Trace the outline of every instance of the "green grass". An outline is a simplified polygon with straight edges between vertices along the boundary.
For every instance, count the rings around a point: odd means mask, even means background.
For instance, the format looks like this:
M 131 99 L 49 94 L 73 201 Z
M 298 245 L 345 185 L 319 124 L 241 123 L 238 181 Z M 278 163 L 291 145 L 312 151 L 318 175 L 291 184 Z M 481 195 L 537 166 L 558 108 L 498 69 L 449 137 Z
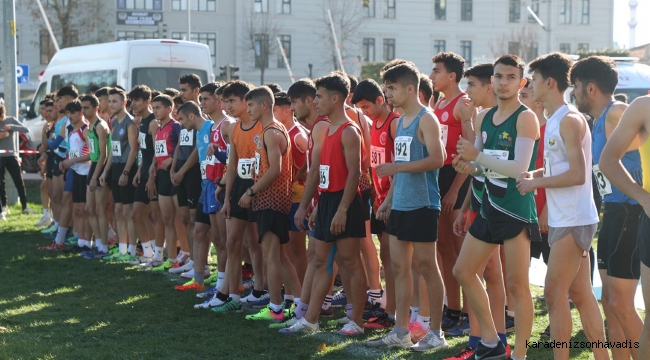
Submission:
M 361 338 L 352 340 L 333 334 L 333 328 L 324 327 L 323 332 L 314 335 L 297 337 L 285 336 L 267 328 L 267 323 L 246 321 L 241 313 L 221 315 L 191 308 L 199 300 L 192 294 L 175 292 L 172 286 L 181 282 L 179 277 L 142 271 L 132 266 L 85 260 L 79 256 L 37 251 L 36 246 L 48 244 L 33 227 L 41 215 L 19 215 L 19 207 L 14 207 L 6 222 L 0 222 L 0 266 L 2 277 L 0 284 L 0 359 L 172 359 L 179 358 L 206 359 L 210 358 L 239 359 L 259 358 L 268 359 L 439 359 L 457 354 L 465 345 L 468 338 L 448 339 L 450 349 L 426 354 L 414 354 L 407 351 L 384 351 L 365 347 L 362 342 L 367 339 L 377 337 L 379 333 L 368 333 Z M 536 316 L 531 340 L 538 341 L 540 332 L 547 326 L 548 318 L 543 300 L 535 298 Z M 572 310 L 574 341 L 585 341 L 576 309 Z M 528 351 L 528 359 L 552 359 L 552 351 L 543 349 Z M 571 359 L 590 359 L 591 352 L 572 349 Z M 29 199 L 38 199 L 38 183 L 27 183 Z M 325 351 L 317 351 L 321 343 L 328 345 Z M 533 286 L 533 292 L 539 296 L 542 290 Z M 41 211 L 38 204 L 30 204 L 33 209 Z M 512 343 L 515 336 L 511 334 L 508 339 Z

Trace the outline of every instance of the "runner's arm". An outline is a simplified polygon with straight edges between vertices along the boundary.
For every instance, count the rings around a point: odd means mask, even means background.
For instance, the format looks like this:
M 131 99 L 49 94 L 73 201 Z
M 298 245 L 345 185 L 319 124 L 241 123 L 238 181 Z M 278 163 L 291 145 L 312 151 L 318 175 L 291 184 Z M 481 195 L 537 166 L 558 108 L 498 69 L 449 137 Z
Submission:
M 348 127 L 343 130 L 341 137 L 341 140 L 345 158 L 346 166 L 348 170 L 348 175 L 341 200 L 337 212 L 342 211 L 347 212 L 351 204 L 357 193 L 361 168 L 360 147 L 364 146 L 360 135 L 354 127 Z
M 136 159 L 137 155 L 137 151 L 139 147 L 138 144 L 138 130 L 135 124 L 131 124 L 128 129 L 128 142 L 131 149 L 125 165 L 125 170 L 131 169 Z
M 251 187 L 254 194 L 258 193 L 269 187 L 273 182 L 276 179 L 281 175 L 282 161 L 282 147 L 285 146 L 285 152 L 290 150 L 290 144 L 288 144 L 283 134 L 277 130 L 264 131 L 264 141 L 267 151 L 269 167 L 262 177 Z

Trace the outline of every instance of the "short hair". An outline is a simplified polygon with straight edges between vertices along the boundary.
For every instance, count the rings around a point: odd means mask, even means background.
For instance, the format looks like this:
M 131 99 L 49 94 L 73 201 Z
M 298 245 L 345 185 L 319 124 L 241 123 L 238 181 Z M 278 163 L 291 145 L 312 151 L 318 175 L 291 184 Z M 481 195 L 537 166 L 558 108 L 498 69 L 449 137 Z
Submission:
M 219 81 L 222 85 L 216 89 L 214 94 L 217 96 L 223 96 L 223 92 L 225 88 L 230 82 L 223 82 Z
M 115 85 L 114 87 L 124 91 L 126 92 L 126 91 L 123 87 L 119 85 Z
M 167 95 L 172 98 L 180 94 L 181 93 L 177 90 L 173 88 L 166 88 L 162 91 L 162 95 L 163 94 Z
M 382 76 L 382 81 L 390 83 L 398 83 L 402 85 L 414 85 L 418 89 L 420 80 L 419 77 L 419 72 L 417 68 L 410 64 L 405 62 L 387 69 Z
M 120 95 L 122 99 L 123 100 L 127 98 L 126 96 L 126 92 L 122 89 L 115 87 L 116 88 L 112 88 L 108 91 L 108 95 Z
M 99 106 L 99 102 L 98 98 L 94 95 L 89 94 L 85 94 L 80 97 L 79 96 L 79 101 L 82 102 L 89 102 L 92 107 L 94 108 Z
M 49 99 L 45 99 L 45 98 L 39 102 L 40 107 L 41 106 L 48 101 L 50 101 Z
M 40 104 L 42 105 L 40 106 L 47 107 L 54 106 L 54 101 L 50 100 L 46 100 Z
M 351 101 L 352 104 L 356 104 L 361 101 L 365 100 L 374 104 L 376 103 L 378 97 L 384 97 L 383 91 L 378 83 L 373 79 L 365 79 L 359 82 L 353 94 Z
M 164 94 L 160 94 L 153 99 L 152 102 L 159 102 L 162 104 L 166 107 L 173 107 L 173 102 L 172 98 L 168 95 Z
M 271 89 L 265 85 L 263 86 L 257 87 L 249 91 L 245 96 L 245 101 L 254 101 L 260 103 L 264 101 L 268 103 L 269 107 L 272 108 L 274 104 L 274 95 Z
M 179 95 L 175 95 L 172 100 L 175 105 L 178 106 L 182 105 L 184 102 L 181 96 Z
M 201 110 L 198 104 L 193 101 L 187 101 L 180 106 L 177 111 L 179 114 L 181 113 L 185 115 L 190 114 L 194 114 L 195 116 L 202 117 Z
M 419 79 L 419 92 L 422 93 L 427 104 L 428 104 L 433 94 L 433 87 L 431 79 L 427 76 L 423 74 L 420 74 Z
M 465 59 L 459 55 L 455 53 L 451 52 L 441 52 L 436 55 L 432 57 L 432 63 L 442 63 L 444 66 L 447 72 L 454 73 L 456 82 L 458 83 L 461 81 L 464 70 L 465 64 Z
M 254 88 L 251 84 L 240 80 L 236 80 L 228 83 L 225 87 L 223 93 L 223 98 L 228 98 L 232 96 L 238 97 L 239 99 L 243 100 L 248 92 Z
M 389 69 L 397 65 L 404 64 L 409 64 L 414 66 L 415 68 L 415 64 L 413 62 L 406 60 L 397 58 L 390 61 L 383 66 L 379 73 L 381 78 L 383 78 L 383 74 Z
M 97 98 L 105 96 L 107 97 L 110 89 L 112 88 L 110 87 L 103 87 L 99 89 L 95 92 L 95 95 Z
M 609 95 L 613 94 L 618 84 L 618 72 L 616 63 L 609 57 L 603 56 L 589 56 L 578 61 L 571 67 L 570 74 L 570 81 L 574 86 L 577 79 L 585 85 L 589 83 L 594 83 L 602 93 Z
M 490 84 L 492 76 L 494 72 L 494 65 L 491 63 L 485 63 L 483 64 L 476 65 L 467 69 L 464 73 L 464 77 L 467 78 L 470 76 L 477 78 L 480 82 L 482 86 Z
M 615 100 L 618 101 L 626 103 L 628 103 L 628 95 L 625 93 L 619 93 L 614 95 Z
M 146 85 L 137 85 L 132 88 L 132 89 L 128 94 L 128 98 L 131 100 L 135 100 L 140 99 L 145 101 L 151 99 L 151 89 Z
M 287 94 L 290 99 L 296 99 L 300 98 L 303 102 L 307 97 L 315 98 L 316 92 L 317 90 L 315 85 L 311 79 L 307 78 L 302 78 L 292 84 L 287 90 Z
M 96 84 L 93 84 L 89 85 L 88 89 L 88 93 L 95 93 L 98 89 L 99 91 L 99 86 L 95 85 Z
M 355 90 L 359 83 L 359 81 L 355 76 L 351 74 L 347 74 L 348 78 L 350 82 L 350 93 L 354 93 Z
M 527 76 L 524 78 L 526 81 L 524 88 L 525 87 L 529 87 L 529 86 L 532 81 L 532 76 Z
M 74 99 L 67 103 L 67 104 L 65 108 L 65 111 L 70 113 L 74 113 L 79 112 L 82 110 L 82 106 L 80 100 L 78 99 Z
M 152 88 L 151 93 L 151 98 L 153 99 L 159 95 L 161 94 L 161 92 L 157 90 L 153 90 Z
M 539 57 L 531 62 L 528 66 L 530 72 L 539 72 L 544 79 L 553 78 L 557 83 L 558 91 L 563 92 L 569 87 L 569 74 L 573 60 L 565 54 L 558 52 L 554 52 Z
M 333 71 L 326 75 L 318 78 L 315 80 L 315 84 L 316 88 L 323 88 L 328 91 L 332 91 L 340 94 L 345 98 L 349 95 L 350 89 L 350 80 L 345 74 L 341 72 Z
M 291 103 L 287 94 L 287 92 L 283 91 L 281 91 L 274 94 L 274 104 L 278 106 L 291 106 Z
M 283 91 L 281 86 L 279 84 L 275 83 L 270 83 L 263 85 L 266 86 L 271 90 L 273 94 Z
M 209 93 L 213 95 L 216 95 L 217 90 L 223 86 L 225 82 L 221 81 L 214 81 L 216 82 L 211 82 L 204 85 L 200 88 L 200 92 L 205 92 Z
M 192 90 L 199 88 L 202 86 L 200 77 L 196 74 L 192 73 L 181 76 L 179 79 L 179 84 L 188 84 Z
M 74 99 L 76 99 L 79 95 L 77 88 L 72 84 L 68 84 L 57 91 L 57 97 L 69 96 L 73 98 Z
M 508 54 L 500 57 L 493 63 L 493 67 L 495 67 L 499 64 L 502 64 L 508 66 L 516 67 L 520 69 L 520 77 L 523 78 L 526 65 L 524 61 L 517 55 Z
M 49 100 L 54 100 L 54 99 L 56 95 L 54 92 L 50 92 L 52 93 L 49 93 L 45 95 L 44 94 L 44 99 Z

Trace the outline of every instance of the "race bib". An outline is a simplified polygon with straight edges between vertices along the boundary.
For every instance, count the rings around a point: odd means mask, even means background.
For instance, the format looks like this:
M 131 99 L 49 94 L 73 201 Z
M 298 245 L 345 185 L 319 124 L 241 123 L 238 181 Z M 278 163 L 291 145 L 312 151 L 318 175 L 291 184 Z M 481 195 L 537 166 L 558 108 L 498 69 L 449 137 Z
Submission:
M 238 176 L 243 179 L 252 179 L 252 172 L 254 164 L 253 164 L 255 160 L 251 158 L 241 158 L 243 159 L 239 159 L 238 166 Z
M 385 163 L 385 148 L 375 146 L 371 146 L 371 167 L 375 167 L 378 165 Z
M 226 159 L 226 165 L 230 164 L 229 163 L 230 149 L 230 144 L 227 144 L 226 150 L 226 154 L 227 158 Z
M 410 145 L 412 141 L 412 137 L 408 136 L 400 136 L 395 139 L 394 146 L 395 157 L 395 161 L 410 161 Z
M 499 150 L 485 149 L 483 150 L 484 154 L 485 154 L 500 160 L 508 160 L 509 155 L 509 151 L 505 150 Z M 494 179 L 499 178 L 507 178 L 507 176 L 502 175 L 493 171 L 486 169 L 486 177 Z
M 194 130 L 188 131 L 186 129 L 182 129 L 180 134 L 180 138 L 179 145 L 184 146 L 191 146 L 193 145 L 192 141 L 193 133 L 194 135 Z
M 319 170 L 319 188 L 324 189 L 328 189 L 329 185 L 329 174 L 330 166 L 328 165 L 320 165 Z
M 207 178 L 206 172 L 207 168 L 207 164 L 208 166 L 207 159 L 206 161 L 202 161 L 200 165 L 201 176 L 202 180 L 208 179 Z
M 444 146 L 448 145 L 447 144 L 448 134 L 448 125 L 442 125 L 441 123 L 441 138 Z
M 146 149 L 146 143 L 145 138 L 146 140 L 146 134 L 141 132 L 139 132 L 138 142 L 139 144 L 141 149 Z
M 94 153 L 95 151 L 95 139 L 91 139 L 93 138 L 89 139 L 88 144 L 89 149 L 90 153 Z
M 260 167 L 260 163 L 261 157 L 259 153 L 257 152 L 255 152 L 255 161 L 254 168 L 256 176 L 258 173 L 259 175 Z
M 138 165 L 142 163 L 142 153 L 139 149 L 138 152 L 137 163 Z
M 599 164 L 593 165 L 593 172 L 595 176 L 599 192 L 600 192 L 601 196 L 604 196 L 612 194 L 612 187 L 610 182 L 599 169 L 599 165 L 597 165 Z
M 549 159 L 547 155 L 544 155 L 543 160 L 543 177 L 546 177 L 551 176 L 550 169 L 550 164 Z
M 111 147 L 112 155 L 115 156 L 120 156 L 122 155 L 121 150 L 121 146 L 120 141 L 111 141 Z
M 156 140 L 154 145 L 155 151 L 155 156 L 157 157 L 161 157 L 168 156 L 168 154 L 166 140 Z
M 68 154 L 70 159 L 74 159 L 80 157 L 80 151 L 77 149 L 73 149 L 75 150 L 70 150 Z

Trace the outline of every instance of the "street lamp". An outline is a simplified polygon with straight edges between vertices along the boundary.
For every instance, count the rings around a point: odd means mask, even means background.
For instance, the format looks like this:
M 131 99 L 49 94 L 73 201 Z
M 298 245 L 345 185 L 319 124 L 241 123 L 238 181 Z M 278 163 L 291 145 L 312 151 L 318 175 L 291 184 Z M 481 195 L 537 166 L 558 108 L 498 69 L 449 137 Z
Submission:
M 547 53 L 551 53 L 551 0 L 547 0 L 548 10 L 548 21 L 546 25 L 540 19 L 530 6 L 526 6 L 526 8 L 529 13 L 538 24 L 547 34 Z
M 312 72 L 313 64 L 309 63 L 308 65 L 309 69 L 309 78 L 312 79 Z

